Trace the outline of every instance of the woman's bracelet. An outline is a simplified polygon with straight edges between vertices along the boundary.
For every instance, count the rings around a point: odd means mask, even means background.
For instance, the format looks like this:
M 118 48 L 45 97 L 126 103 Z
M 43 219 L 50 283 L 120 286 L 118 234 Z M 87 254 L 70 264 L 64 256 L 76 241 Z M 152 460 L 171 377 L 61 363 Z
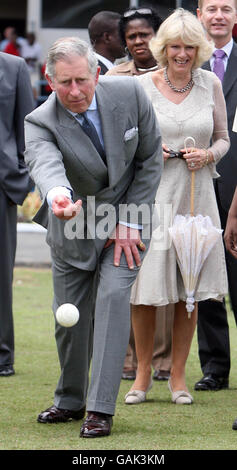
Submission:
M 203 165 L 204 166 L 208 165 L 210 159 L 210 155 L 208 150 L 205 150 L 206 154 L 206 159 Z

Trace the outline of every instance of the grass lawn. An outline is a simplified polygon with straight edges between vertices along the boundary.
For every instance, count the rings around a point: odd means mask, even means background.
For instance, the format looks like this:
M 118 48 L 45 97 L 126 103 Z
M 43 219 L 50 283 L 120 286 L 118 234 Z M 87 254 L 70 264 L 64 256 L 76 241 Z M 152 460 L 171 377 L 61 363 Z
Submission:
M 229 319 L 231 342 L 232 365 L 229 390 L 214 392 L 194 392 L 193 385 L 202 376 L 197 353 L 197 341 L 195 335 L 187 367 L 187 382 L 196 403 L 190 406 L 180 406 L 172 404 L 166 382 L 162 383 L 155 382 L 146 402 L 137 406 L 124 405 L 124 396 L 130 386 L 130 381 L 122 381 L 117 402 L 117 409 L 111 436 L 101 439 L 79 439 L 80 422 L 53 425 L 37 423 L 36 419 L 39 412 L 50 406 L 53 402 L 54 391 L 59 375 L 59 368 L 54 337 L 54 320 L 51 312 L 52 292 L 51 272 L 47 270 L 33 270 L 25 268 L 16 268 L 14 276 L 14 310 L 16 351 L 15 356 L 15 376 L 0 379 L 0 401 L 1 405 L 0 424 L 0 450 L 168 450 L 237 450 L 237 431 L 232 431 L 232 422 L 237 416 L 237 334 L 233 316 L 230 311 Z

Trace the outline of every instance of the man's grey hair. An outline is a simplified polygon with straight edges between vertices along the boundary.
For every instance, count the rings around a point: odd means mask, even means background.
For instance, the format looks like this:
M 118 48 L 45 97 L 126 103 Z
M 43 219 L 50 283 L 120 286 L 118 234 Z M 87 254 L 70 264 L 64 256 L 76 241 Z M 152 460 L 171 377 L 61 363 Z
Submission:
M 86 57 L 88 60 L 88 64 L 89 70 L 95 77 L 97 71 L 98 61 L 96 56 L 90 44 L 83 40 L 77 37 L 65 37 L 57 40 L 50 48 L 47 56 L 45 73 L 53 80 L 55 69 L 55 64 L 59 61 L 70 61 L 70 57 L 74 55 L 78 55 L 80 57 Z

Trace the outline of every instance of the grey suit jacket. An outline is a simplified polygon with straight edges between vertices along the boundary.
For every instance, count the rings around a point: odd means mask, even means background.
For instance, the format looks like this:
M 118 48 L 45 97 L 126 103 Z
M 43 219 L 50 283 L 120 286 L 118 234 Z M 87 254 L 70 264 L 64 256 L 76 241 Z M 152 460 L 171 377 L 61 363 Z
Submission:
M 33 97 L 31 84 L 27 68 L 24 60 L 20 58 L 4 53 L 0 52 L 0 150 L 0 186 L 11 200 L 17 204 L 21 204 L 25 198 L 31 187 L 28 170 L 24 162 L 24 119 L 25 115 L 32 111 L 34 107 Z
M 226 102 L 227 109 L 228 127 L 231 145 L 229 151 L 217 165 L 217 170 L 221 177 L 215 180 L 221 204 L 225 211 L 228 211 L 233 197 L 237 182 L 237 133 L 232 132 L 233 122 L 237 104 L 237 44 L 234 42 L 231 54 L 229 58 L 228 63 L 223 82 L 223 90 Z M 210 70 L 210 64 L 208 62 L 203 65 L 203 68 Z
M 44 203 L 36 217 L 37 222 L 47 225 L 48 231 L 47 241 L 60 257 L 75 265 L 85 269 L 94 269 L 105 242 L 99 235 L 97 228 L 103 219 L 106 209 L 115 208 L 116 216 L 113 226 L 117 223 L 118 219 L 127 221 L 126 211 L 121 210 L 120 204 L 146 204 L 150 211 L 154 201 L 163 166 L 163 160 L 160 131 L 151 103 L 137 80 L 129 77 L 101 77 L 95 91 L 101 120 L 107 163 L 106 167 L 93 145 L 76 120 L 62 107 L 53 92 L 46 102 L 26 117 L 25 126 L 26 149 L 25 157 L 32 176 L 44 199 L 50 189 L 56 186 L 66 186 L 72 190 L 74 200 L 82 198 L 84 213 L 84 230 L 79 223 L 74 228 L 76 236 L 69 236 L 67 228 L 71 225 L 58 219 Z M 133 213 L 128 221 L 132 223 L 150 223 L 148 214 L 147 220 L 133 219 Z M 77 219 L 82 219 L 82 212 Z M 101 218 L 101 208 L 104 212 Z M 75 219 L 71 224 L 77 224 Z

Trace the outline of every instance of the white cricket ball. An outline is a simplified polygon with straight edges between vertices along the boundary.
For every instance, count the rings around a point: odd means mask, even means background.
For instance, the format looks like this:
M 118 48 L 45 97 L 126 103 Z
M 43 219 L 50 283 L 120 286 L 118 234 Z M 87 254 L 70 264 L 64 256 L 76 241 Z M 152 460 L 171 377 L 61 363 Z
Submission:
M 58 323 L 62 326 L 67 327 L 71 327 L 75 325 L 78 322 L 79 318 L 79 311 L 76 306 L 70 303 L 65 303 L 58 307 L 57 311 L 56 312 L 56 318 Z

